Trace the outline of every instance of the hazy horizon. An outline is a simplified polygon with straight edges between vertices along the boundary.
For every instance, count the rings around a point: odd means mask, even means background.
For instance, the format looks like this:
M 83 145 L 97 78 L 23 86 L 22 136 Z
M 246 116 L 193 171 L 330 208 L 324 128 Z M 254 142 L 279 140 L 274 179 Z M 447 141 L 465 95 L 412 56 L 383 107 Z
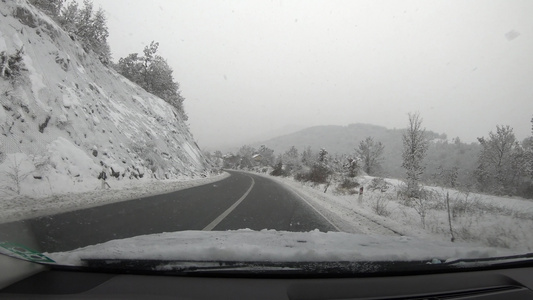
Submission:
M 471 142 L 495 130 L 497 125 L 510 125 L 520 141 L 531 134 L 531 119 L 533 115 L 533 18 L 533 2 L 529 1 L 294 1 L 184 1 L 156 0 L 150 1 L 94 0 L 95 7 L 101 7 L 107 12 L 111 49 L 115 61 L 131 53 L 142 53 L 143 48 L 153 40 L 160 43 L 159 54 L 169 61 L 184 97 L 191 130 L 202 149 L 215 149 L 225 144 L 238 144 L 291 126 L 302 128 L 319 125 L 346 125 L 354 123 L 367 123 L 391 128 L 406 128 L 408 112 L 420 112 L 426 129 Z

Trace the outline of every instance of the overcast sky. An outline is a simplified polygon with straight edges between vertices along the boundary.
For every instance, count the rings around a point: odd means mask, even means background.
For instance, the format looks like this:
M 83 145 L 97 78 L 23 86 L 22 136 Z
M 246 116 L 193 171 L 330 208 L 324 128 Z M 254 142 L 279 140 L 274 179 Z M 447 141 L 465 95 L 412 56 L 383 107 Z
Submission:
M 301 128 L 314 125 L 346 125 L 352 123 L 368 123 L 393 128 L 406 128 L 408 112 L 420 111 L 427 129 L 470 142 L 495 130 L 497 124 L 512 125 L 518 138 L 522 139 L 531 134 L 531 120 L 533 113 L 533 1 L 493 0 L 467 1 L 330 1 L 259 1 L 93 0 L 96 7 L 101 7 L 107 12 L 111 49 L 115 60 L 130 53 L 139 52 L 153 40 L 160 42 L 159 52 L 173 68 L 175 78 L 180 84 L 191 129 L 201 148 L 212 150 L 227 144 L 250 141 L 269 132 L 278 132 L 282 128 Z

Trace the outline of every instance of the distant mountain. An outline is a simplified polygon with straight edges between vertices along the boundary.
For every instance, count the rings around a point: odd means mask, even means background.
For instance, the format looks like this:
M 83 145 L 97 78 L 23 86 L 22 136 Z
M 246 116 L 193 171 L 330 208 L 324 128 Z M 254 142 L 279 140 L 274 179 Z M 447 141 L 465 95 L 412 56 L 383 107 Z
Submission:
M 339 154 L 352 153 L 359 142 L 371 135 L 375 140 L 382 141 L 397 140 L 399 136 L 401 143 L 401 138 L 402 130 L 390 129 L 380 126 L 359 123 L 345 126 L 328 125 L 311 127 L 289 134 L 266 140 L 259 143 L 255 143 L 254 146 L 265 145 L 277 152 L 283 152 L 293 146 L 299 149 L 303 149 L 309 146 L 316 151 L 322 148 L 326 148 L 330 154 Z M 432 134 L 438 136 L 437 134 Z
M 254 148 L 264 145 L 274 150 L 276 154 L 284 153 L 294 145 L 300 152 L 309 147 L 316 153 L 323 147 L 331 154 L 353 154 L 361 141 L 368 137 L 373 137 L 374 141 L 382 142 L 385 147 L 383 158 L 383 176 L 402 178 L 406 171 L 401 167 L 402 161 L 401 153 L 403 148 L 402 135 L 405 129 L 388 129 L 382 126 L 358 123 L 345 126 L 338 126 L 332 125 L 311 127 L 289 134 L 266 140 L 262 142 L 252 144 Z M 426 129 L 427 138 L 431 141 L 425 162 L 426 166 L 426 178 L 430 177 L 437 172 L 439 167 L 448 168 L 459 166 L 463 172 L 463 177 L 467 178 L 473 171 L 479 149 L 478 144 L 448 143 L 446 134 L 439 134 Z

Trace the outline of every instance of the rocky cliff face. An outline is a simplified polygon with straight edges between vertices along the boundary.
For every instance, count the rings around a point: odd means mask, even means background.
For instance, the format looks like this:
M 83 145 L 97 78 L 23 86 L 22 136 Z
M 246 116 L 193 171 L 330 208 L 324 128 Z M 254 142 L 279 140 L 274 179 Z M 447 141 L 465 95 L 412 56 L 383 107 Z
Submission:
M 23 0 L 11 1 L 0 1 L 0 51 L 4 62 L 18 56 L 21 60 L 16 65 L 2 64 L 6 68 L 0 77 L 0 172 L 1 190 L 6 194 L 36 194 L 88 189 L 94 189 L 98 184 L 97 177 L 104 166 L 109 174 L 118 180 L 137 180 L 141 178 L 168 178 L 200 176 L 209 171 L 207 162 L 183 121 L 170 105 L 134 84 L 113 70 L 101 64 L 97 57 L 85 51 L 76 40 L 65 32 L 47 16 Z

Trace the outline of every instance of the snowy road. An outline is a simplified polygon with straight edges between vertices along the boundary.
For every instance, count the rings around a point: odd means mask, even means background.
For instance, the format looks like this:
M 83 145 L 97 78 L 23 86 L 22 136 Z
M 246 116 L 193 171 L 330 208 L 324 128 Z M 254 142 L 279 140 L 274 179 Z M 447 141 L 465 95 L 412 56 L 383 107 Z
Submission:
M 64 251 L 117 239 L 147 234 L 188 230 L 210 230 L 219 231 L 249 228 L 254 230 L 271 229 L 286 231 L 310 231 L 316 229 L 326 232 L 339 230 L 319 212 L 310 206 L 292 192 L 273 180 L 260 176 L 238 172 L 230 171 L 232 176 L 217 182 L 171 193 L 116 203 L 80 210 L 15 222 L 0 224 L 0 240 L 21 244 L 45 252 Z

